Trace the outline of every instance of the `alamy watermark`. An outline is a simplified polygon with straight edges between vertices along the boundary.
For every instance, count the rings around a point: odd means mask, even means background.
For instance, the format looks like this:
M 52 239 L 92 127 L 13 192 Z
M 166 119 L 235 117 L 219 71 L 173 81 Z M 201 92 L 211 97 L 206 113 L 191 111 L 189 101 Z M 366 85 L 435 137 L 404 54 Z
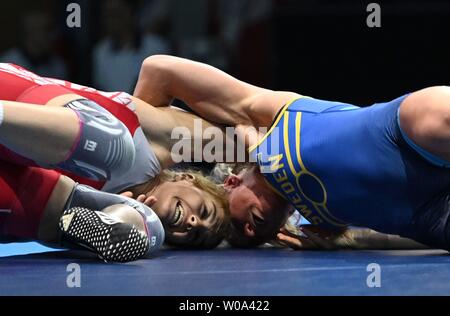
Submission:
M 367 266 L 366 271 L 370 273 L 369 274 L 366 279 L 366 283 L 367 287 L 372 288 L 380 288 L 381 286 L 381 266 L 376 263 L 372 263 Z
M 377 3 L 369 3 L 367 6 L 366 11 L 371 14 L 367 15 L 366 23 L 369 28 L 380 28 L 381 26 L 381 6 Z
M 68 272 L 68 274 L 66 278 L 66 286 L 69 288 L 80 288 L 81 286 L 81 269 L 80 265 L 75 263 L 72 263 L 66 266 L 66 272 Z
M 203 121 L 197 118 L 194 122 L 194 128 L 190 129 L 186 127 L 176 127 L 172 130 L 171 137 L 172 142 L 171 153 L 171 157 L 175 163 L 209 162 L 222 163 L 234 163 L 259 162 L 263 173 L 268 173 L 273 172 L 272 168 L 274 163 L 271 161 L 258 161 L 259 156 L 269 160 L 270 158 L 279 156 L 286 146 L 292 147 L 295 153 L 300 154 L 293 144 L 300 135 L 287 135 L 293 138 L 286 143 L 280 136 L 281 130 L 278 126 L 270 130 L 270 137 L 268 137 L 268 129 L 265 127 L 256 129 L 255 127 L 228 127 L 223 130 L 216 127 L 203 128 Z M 259 144 L 251 154 L 249 151 L 253 144 Z
M 66 12 L 68 13 L 66 21 L 66 25 L 70 28 L 81 28 L 81 6 L 77 3 L 69 3 L 66 8 Z M 381 8 L 380 4 L 374 2 L 367 5 L 366 10 L 369 14 L 366 19 L 366 25 L 370 28 L 381 28 Z
M 67 27 L 72 28 L 81 28 L 81 7 L 79 4 L 75 3 L 71 3 L 67 5 L 66 11 L 68 14 L 66 19 L 66 23 Z

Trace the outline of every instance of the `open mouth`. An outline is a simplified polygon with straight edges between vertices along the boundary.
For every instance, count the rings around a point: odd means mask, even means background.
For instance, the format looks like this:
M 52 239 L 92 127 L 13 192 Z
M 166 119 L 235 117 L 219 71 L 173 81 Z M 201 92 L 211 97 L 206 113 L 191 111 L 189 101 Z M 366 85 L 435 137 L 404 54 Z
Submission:
M 176 205 L 175 212 L 173 217 L 170 223 L 170 226 L 175 228 L 180 226 L 183 222 L 185 215 L 185 211 L 182 205 L 181 206 L 181 202 L 178 202 Z

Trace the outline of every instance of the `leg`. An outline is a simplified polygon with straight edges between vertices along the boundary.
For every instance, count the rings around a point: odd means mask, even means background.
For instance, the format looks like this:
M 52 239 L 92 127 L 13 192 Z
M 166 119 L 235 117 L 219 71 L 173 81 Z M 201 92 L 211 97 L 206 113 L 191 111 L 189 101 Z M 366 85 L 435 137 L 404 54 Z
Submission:
M 116 195 L 106 194 L 80 185 L 54 171 L 5 163 L 1 163 L 0 169 L 0 235 L 22 239 L 35 239 L 48 244 L 54 244 L 58 246 L 75 246 L 90 250 L 105 260 L 122 262 L 136 260 L 149 253 L 156 251 L 161 247 L 164 236 L 162 225 L 159 220 L 149 223 L 143 215 L 134 207 L 138 202 L 127 204 L 128 199 Z
M 164 239 L 164 230 L 159 219 L 150 223 L 146 219 L 133 205 L 141 207 L 139 202 L 128 203 L 127 199 L 117 195 L 100 192 L 85 186 L 76 184 L 69 178 L 61 176 L 51 195 L 44 212 L 39 228 L 39 241 L 56 244 L 70 248 L 75 247 L 89 250 L 95 253 L 103 260 L 114 262 L 125 262 L 139 259 L 146 255 L 159 250 Z M 46 170 L 41 169 L 45 174 Z
M 93 102 L 76 95 L 66 88 L 47 81 L 43 78 L 17 67 L 0 64 L 0 100 L 19 101 L 23 104 L 5 101 L 3 126 L 0 132 L 0 143 L 4 145 L 0 150 L 0 158 L 14 163 L 51 168 L 59 168 L 95 180 L 106 180 L 110 178 L 112 170 L 119 171 L 125 171 L 132 167 L 134 161 L 135 151 L 133 139 L 126 126 L 109 112 Z M 23 103 L 27 103 L 65 107 L 67 109 L 59 109 L 47 107 L 33 110 L 29 108 Z M 17 104 L 18 108 L 14 109 Z
M 6 148 L 0 149 L 0 155 L 3 160 L 34 166 L 40 166 L 48 168 L 59 168 L 95 180 L 104 180 L 109 179 L 113 170 L 117 172 L 131 168 L 134 163 L 135 150 L 133 138 L 125 125 L 110 113 L 94 102 L 79 97 L 79 99 L 65 104 L 59 103 L 66 108 L 50 107 L 40 107 L 29 104 L 5 101 L 0 106 L 4 113 L 4 118 L 0 125 L 0 141 Z M 56 87 L 62 89 L 61 93 L 66 93 L 66 88 Z M 54 97 L 63 102 L 62 96 Z M 75 95 L 67 95 L 71 100 Z M 38 90 L 42 87 L 36 87 L 33 91 Z
M 1 105 L 0 126 L 0 159 L 16 164 L 18 163 L 29 166 L 38 166 L 34 161 L 56 161 L 61 158 L 58 162 L 64 159 L 64 151 L 68 152 L 76 138 L 79 127 L 77 118 L 75 113 L 70 113 L 70 110 L 54 111 L 45 111 L 42 107 L 31 106 L 36 104 L 45 105 L 53 96 L 72 93 L 68 90 L 54 85 L 44 85 L 46 91 L 36 91 L 45 80 L 18 66 L 7 64 L 0 64 L 0 100 L 5 100 Z M 49 142 L 54 141 L 56 146 L 48 146 Z M 64 133 L 60 139 L 56 139 L 60 133 Z M 13 101 L 20 101 L 27 104 L 21 104 Z M 24 148 L 28 148 L 30 152 L 28 153 Z M 10 146 L 9 150 L 3 145 Z M 13 152 L 15 149 L 19 154 Z M 29 159 L 25 158 L 29 154 Z M 39 92 L 37 95 L 34 91 Z
M 433 198 L 416 211 L 409 227 L 409 231 L 405 237 L 409 238 L 435 249 L 444 249 L 450 251 L 450 192 L 447 191 Z
M 133 199 L 123 196 L 99 191 L 84 185 L 75 185 L 73 192 L 67 201 L 64 208 L 68 210 L 64 213 L 60 225 L 62 230 L 68 239 L 79 243 L 80 237 L 82 243 L 93 244 L 97 246 L 97 251 L 102 258 L 116 261 L 120 253 L 111 252 L 111 248 L 104 248 L 106 242 L 107 245 L 121 243 L 118 241 L 129 239 L 135 239 L 140 247 L 133 247 L 135 251 L 142 251 L 142 247 L 146 245 L 148 254 L 152 253 L 160 249 L 164 241 L 165 234 L 162 222 L 153 210 L 147 206 Z M 102 231 L 103 233 L 91 234 L 93 220 L 97 228 L 93 231 Z M 80 222 L 82 226 L 88 226 L 87 233 L 79 230 Z M 91 214 L 83 209 L 96 210 L 100 211 Z M 127 251 L 130 256 L 137 256 L 136 252 L 131 251 Z M 133 246 L 131 245 L 122 243 L 121 247 Z M 98 244 L 98 238 L 104 241 L 103 243 Z M 142 244 L 142 240 L 146 240 L 147 244 Z
M 0 143 L 18 154 L 38 163 L 44 162 L 49 165 L 55 165 L 63 161 L 69 156 L 70 152 L 80 133 L 80 122 L 75 112 L 69 109 L 53 107 L 44 107 L 31 104 L 21 103 L 9 101 L 3 101 L 3 120 L 0 124 Z
M 432 87 L 414 93 L 407 97 L 401 105 L 399 114 L 400 126 L 403 131 L 412 142 L 416 145 L 440 159 L 447 162 L 450 167 L 450 87 Z
M 70 188 L 59 188 L 57 196 L 52 193 L 60 180 L 60 174 L 54 171 L 24 166 L 17 165 L 5 162 L 0 162 L 0 210 L 0 235 L 13 237 L 23 239 L 37 239 L 40 233 L 40 224 L 48 207 L 52 209 L 58 207 L 58 199 L 67 199 L 71 192 Z M 52 199 L 52 203 L 47 202 Z

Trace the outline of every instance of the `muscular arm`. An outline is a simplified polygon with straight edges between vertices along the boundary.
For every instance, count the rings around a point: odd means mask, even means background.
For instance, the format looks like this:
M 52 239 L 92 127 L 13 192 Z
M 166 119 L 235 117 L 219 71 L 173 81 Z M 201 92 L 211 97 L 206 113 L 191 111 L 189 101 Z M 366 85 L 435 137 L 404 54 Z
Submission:
M 146 59 L 143 63 L 138 83 L 135 92 L 135 96 L 157 107 L 165 106 L 171 102 L 173 98 L 177 98 L 185 102 L 195 111 L 208 120 L 216 123 L 230 126 L 241 125 L 251 125 L 253 121 L 250 111 L 255 99 L 262 94 L 271 93 L 271 91 L 256 87 L 238 80 L 211 66 L 185 59 L 169 56 L 153 56 Z
M 163 168 L 168 168 L 175 163 L 174 159 L 180 159 L 172 149 L 180 140 L 178 131 L 188 132 L 183 135 L 183 142 L 189 144 L 188 160 L 193 161 L 210 161 L 204 155 L 203 149 L 213 139 L 223 146 L 216 146 L 215 156 L 220 161 L 225 161 L 226 157 L 226 148 L 234 148 L 235 144 L 233 139 L 227 136 L 222 126 L 216 125 L 202 119 L 191 113 L 168 106 L 162 107 L 155 107 L 137 98 L 132 98 L 136 106 L 136 111 L 142 128 L 151 146 Z
M 341 233 L 335 234 L 313 226 L 306 225 L 302 230 L 304 236 L 300 236 L 293 232 L 284 230 L 277 235 L 277 242 L 283 245 L 297 250 L 308 249 L 363 249 L 367 250 L 372 249 L 380 250 L 409 249 L 426 249 L 429 248 L 413 240 L 394 235 L 383 234 L 370 229 L 362 228 L 353 228 L 345 230 Z
M 353 242 L 353 248 L 360 249 L 427 249 L 427 247 L 413 240 L 398 236 L 399 235 L 392 235 L 380 233 L 369 229 L 352 229 L 348 231 L 348 236 Z

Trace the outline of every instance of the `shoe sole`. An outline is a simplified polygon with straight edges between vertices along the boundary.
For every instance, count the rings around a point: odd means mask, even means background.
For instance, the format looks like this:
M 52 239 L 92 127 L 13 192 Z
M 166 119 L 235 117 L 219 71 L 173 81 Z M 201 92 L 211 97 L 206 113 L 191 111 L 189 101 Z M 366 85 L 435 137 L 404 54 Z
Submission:
M 85 208 L 76 207 L 65 211 L 60 220 L 60 228 L 66 240 L 96 253 L 100 258 L 106 262 L 128 262 L 137 260 L 143 257 L 149 251 L 149 241 L 146 235 L 137 230 L 134 226 L 126 223 L 119 222 L 105 213 L 93 211 Z

